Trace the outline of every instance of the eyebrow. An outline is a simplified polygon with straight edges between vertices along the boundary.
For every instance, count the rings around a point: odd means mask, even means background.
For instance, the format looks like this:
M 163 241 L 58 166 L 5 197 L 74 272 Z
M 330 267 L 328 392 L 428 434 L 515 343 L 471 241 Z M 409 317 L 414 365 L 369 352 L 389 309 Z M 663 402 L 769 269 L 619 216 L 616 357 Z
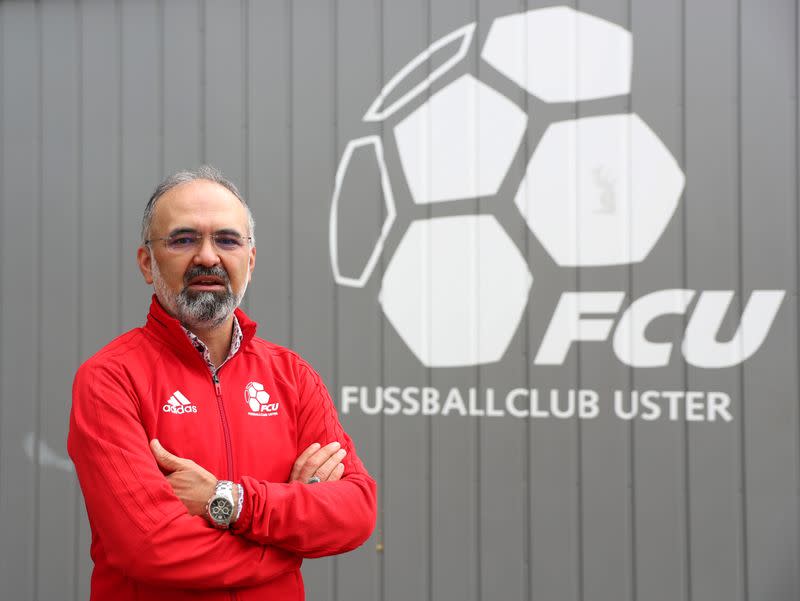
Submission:
M 176 236 L 182 234 L 199 234 L 200 232 L 194 228 L 188 227 L 179 227 L 174 229 L 169 233 L 167 237 L 171 237 Z M 237 229 L 233 228 L 222 228 L 212 233 L 216 234 L 242 236 L 242 235 Z
M 197 230 L 189 227 L 178 227 L 169 232 L 168 237 L 172 237 L 181 234 L 191 233 L 194 234 L 200 233 Z
M 213 233 L 217 234 L 230 235 L 240 236 L 241 237 L 242 235 L 237 229 L 233 228 L 225 228 L 217 230 Z

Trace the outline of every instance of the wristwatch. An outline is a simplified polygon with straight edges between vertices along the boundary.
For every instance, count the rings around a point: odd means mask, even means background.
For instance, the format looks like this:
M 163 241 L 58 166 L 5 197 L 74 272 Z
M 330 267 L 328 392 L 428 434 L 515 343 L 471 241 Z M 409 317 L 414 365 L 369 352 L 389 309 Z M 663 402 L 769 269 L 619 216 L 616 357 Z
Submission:
M 230 481 L 221 480 L 217 482 L 214 493 L 207 503 L 206 510 L 206 517 L 212 526 L 221 529 L 225 529 L 229 528 L 231 523 L 236 517 L 234 513 L 235 504 L 234 495 L 236 491 L 237 485 Z

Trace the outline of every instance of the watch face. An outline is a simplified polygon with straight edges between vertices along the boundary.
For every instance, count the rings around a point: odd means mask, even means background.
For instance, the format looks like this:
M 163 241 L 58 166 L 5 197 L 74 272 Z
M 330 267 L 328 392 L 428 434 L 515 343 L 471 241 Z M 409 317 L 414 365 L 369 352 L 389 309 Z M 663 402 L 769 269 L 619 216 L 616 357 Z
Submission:
M 209 512 L 213 520 L 220 523 L 228 523 L 232 514 L 233 506 L 227 499 L 221 498 L 216 498 L 210 503 Z

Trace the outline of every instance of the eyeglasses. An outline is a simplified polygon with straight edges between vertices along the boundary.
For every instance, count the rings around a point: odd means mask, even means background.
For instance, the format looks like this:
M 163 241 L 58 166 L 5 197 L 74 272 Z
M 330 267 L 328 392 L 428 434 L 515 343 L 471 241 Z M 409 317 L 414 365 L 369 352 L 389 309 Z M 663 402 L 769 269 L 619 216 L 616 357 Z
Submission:
M 153 241 L 163 241 L 168 251 L 175 253 L 180 253 L 197 252 L 201 246 L 205 235 L 198 232 L 179 232 L 167 237 L 150 239 L 144 241 L 146 245 L 150 245 Z M 243 236 L 234 233 L 220 232 L 209 234 L 214 246 L 219 252 L 230 253 L 235 252 L 241 249 L 252 241 L 252 237 L 248 236 Z

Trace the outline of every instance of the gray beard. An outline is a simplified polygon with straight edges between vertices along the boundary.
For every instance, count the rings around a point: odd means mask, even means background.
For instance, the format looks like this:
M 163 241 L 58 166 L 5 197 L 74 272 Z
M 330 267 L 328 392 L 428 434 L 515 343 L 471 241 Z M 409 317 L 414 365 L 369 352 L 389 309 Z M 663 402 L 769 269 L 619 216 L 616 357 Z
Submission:
M 236 297 L 228 285 L 227 290 L 219 292 L 213 291 L 203 291 L 197 292 L 184 288 L 177 296 L 177 318 L 183 323 L 189 326 L 200 326 L 206 328 L 212 328 L 220 325 L 233 313 L 240 303 L 241 299 Z
M 209 329 L 219 326 L 229 318 L 240 304 L 245 294 L 247 283 L 243 286 L 240 294 L 235 294 L 232 289 L 226 273 L 224 277 L 226 284 L 226 290 L 218 292 L 214 291 L 192 291 L 186 286 L 177 294 L 173 293 L 166 285 L 160 273 L 156 260 L 152 257 L 152 272 L 154 289 L 157 297 L 165 309 L 190 329 L 195 328 Z

